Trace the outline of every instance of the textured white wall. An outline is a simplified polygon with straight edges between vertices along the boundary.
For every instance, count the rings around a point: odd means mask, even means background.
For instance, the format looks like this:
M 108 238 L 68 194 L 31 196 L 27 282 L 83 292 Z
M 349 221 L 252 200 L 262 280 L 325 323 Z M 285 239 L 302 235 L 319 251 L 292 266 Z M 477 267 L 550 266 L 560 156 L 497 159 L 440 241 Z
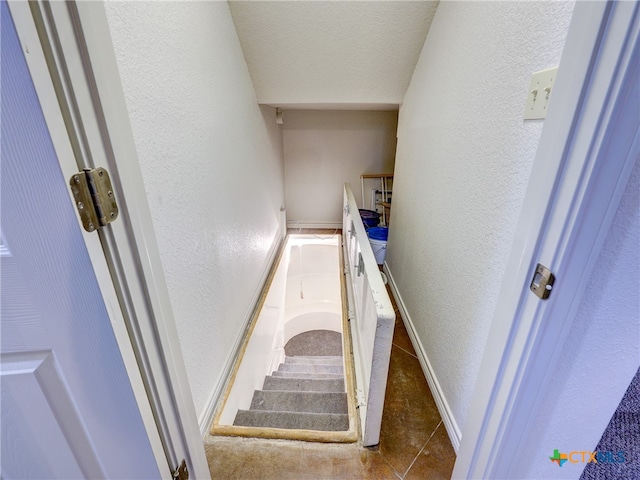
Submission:
M 275 124 L 275 109 L 258 106 L 248 71 L 226 2 L 107 2 L 106 9 L 151 211 L 196 411 L 201 416 L 220 380 L 225 364 L 254 304 L 271 252 L 281 235 L 281 215 L 279 210 L 284 201 L 282 145 L 281 128 Z
M 558 65 L 573 8 L 573 2 L 440 2 L 400 112 L 394 195 L 387 261 L 411 321 L 441 389 L 441 396 L 459 429 L 463 430 L 506 263 L 542 127 L 541 121 L 524 122 L 522 118 L 531 75 L 535 71 Z
M 342 227 L 342 215 L 343 183 L 350 182 L 358 204 L 361 200 L 360 175 L 364 173 L 393 173 L 397 125 L 397 111 L 316 111 L 292 110 L 284 112 L 283 138 L 284 148 L 287 221 L 290 226 L 300 225 L 328 225 Z
M 231 10 L 260 103 L 281 106 L 296 104 L 388 104 L 397 105 L 401 103 L 438 2 L 436 1 L 230 1 Z
M 548 459 L 556 448 L 565 453 L 572 451 L 593 451 L 640 365 L 638 346 L 640 335 L 640 161 L 637 161 L 585 292 L 557 368 L 555 376 L 546 392 L 540 411 L 546 413 L 532 428 L 522 450 L 530 453 L 517 462 L 511 478 L 549 478 L 578 479 L 586 464 L 566 462 L 561 469 Z

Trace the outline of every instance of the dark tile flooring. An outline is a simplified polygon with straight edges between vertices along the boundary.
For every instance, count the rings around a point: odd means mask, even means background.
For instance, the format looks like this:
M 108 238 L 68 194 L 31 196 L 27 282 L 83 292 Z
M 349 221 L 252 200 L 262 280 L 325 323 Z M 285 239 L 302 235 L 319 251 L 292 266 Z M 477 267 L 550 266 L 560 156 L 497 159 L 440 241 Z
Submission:
M 357 443 L 351 444 L 328 444 L 282 440 L 223 437 L 208 437 L 205 445 L 212 479 L 265 479 L 314 479 L 450 479 L 456 457 L 405 327 L 391 293 L 389 293 L 396 311 L 396 322 L 381 430 L 380 444 L 373 448 L 366 448 Z M 293 233 L 333 234 L 331 230 L 304 230 L 300 232 L 296 229 Z

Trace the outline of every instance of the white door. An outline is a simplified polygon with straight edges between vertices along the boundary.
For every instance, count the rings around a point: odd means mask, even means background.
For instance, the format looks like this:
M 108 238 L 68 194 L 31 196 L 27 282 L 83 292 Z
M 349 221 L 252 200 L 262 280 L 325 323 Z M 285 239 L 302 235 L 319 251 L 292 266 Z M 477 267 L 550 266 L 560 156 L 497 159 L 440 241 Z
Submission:
M 579 321 L 576 316 L 595 265 L 635 163 L 640 156 L 640 114 L 638 88 L 640 77 L 640 2 L 576 2 L 554 90 L 554 102 L 545 121 L 514 241 L 494 315 L 479 373 L 472 405 L 467 416 L 452 478 L 518 478 L 528 474 L 519 471 L 537 452 L 531 450 L 528 435 L 554 417 L 540 407 L 547 394 L 555 395 L 551 383 L 558 372 L 572 377 L 558 361 L 563 353 L 575 355 L 574 346 L 566 343 Z M 581 448 L 594 448 L 603 432 L 597 425 L 606 425 L 636 370 L 637 363 L 624 373 L 613 363 L 609 365 L 596 364 L 603 378 L 625 384 L 616 392 L 599 390 L 595 381 L 584 382 L 583 392 L 599 394 L 598 404 L 613 407 L 609 413 L 597 408 L 590 413 L 579 410 L 585 424 L 562 433 L 566 449 L 581 441 Z M 538 262 L 548 267 L 557 277 L 549 300 L 541 300 L 528 289 Z M 563 412 L 575 411 L 578 389 L 563 390 L 562 403 L 554 405 L 555 412 L 564 417 Z M 623 343 L 616 342 L 619 351 L 593 354 L 592 358 L 619 357 Z M 594 368 L 576 363 L 581 371 L 592 372 Z M 605 348 L 606 343 L 598 342 L 597 348 Z M 568 475 L 577 477 L 580 473 L 575 470 Z M 546 432 L 558 431 L 555 425 Z M 545 444 L 542 448 L 556 448 Z
M 1 4 L 1 126 L 1 216 L 2 244 L 0 249 L 1 289 L 1 475 L 3 479 L 26 478 L 126 478 L 130 479 L 157 478 L 161 476 L 132 388 L 96 278 L 52 143 L 7 6 L 4 0 Z
M 343 235 L 345 274 L 349 307 L 349 315 L 356 377 L 358 402 L 363 446 L 372 446 L 379 443 L 381 426 L 395 322 L 395 312 L 382 279 L 377 263 L 362 222 L 350 185 L 344 184 L 343 214 Z

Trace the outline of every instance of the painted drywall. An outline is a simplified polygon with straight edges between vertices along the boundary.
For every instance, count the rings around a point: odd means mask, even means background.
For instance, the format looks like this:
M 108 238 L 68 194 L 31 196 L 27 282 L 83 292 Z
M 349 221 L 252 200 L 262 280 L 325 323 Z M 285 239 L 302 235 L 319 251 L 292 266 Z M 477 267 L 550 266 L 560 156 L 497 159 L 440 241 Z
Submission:
M 423 1 L 272 1 L 264 2 L 230 1 L 230 7 L 260 103 L 282 106 L 293 104 L 391 104 L 397 107 L 401 103 L 438 3 L 432 0 Z
M 556 368 L 556 374 L 545 394 L 540 410 L 545 413 L 532 428 L 522 448 L 530 454 L 514 463 L 512 478 L 547 478 L 578 479 L 585 467 L 584 463 L 565 462 L 562 468 L 549 460 L 555 448 L 567 454 L 573 451 L 594 451 L 608 423 L 640 365 L 638 346 L 640 329 L 640 161 L 637 161 L 584 294 L 562 354 Z M 580 460 L 582 455 L 574 455 L 571 459 Z
M 274 108 L 259 106 L 226 2 L 106 2 L 106 10 L 160 252 L 196 412 L 202 419 L 222 381 L 222 376 L 254 305 L 272 254 L 284 231 L 283 218 L 280 209 L 284 204 L 282 138 Z
M 290 227 L 307 226 L 342 228 L 342 210 L 343 184 L 348 181 L 361 208 L 361 186 L 360 175 L 366 173 L 393 173 L 396 141 L 397 111 L 322 111 L 291 110 L 283 112 L 283 139 L 287 222 Z
M 447 429 L 455 444 L 464 427 L 491 321 L 542 127 L 543 121 L 523 121 L 523 113 L 532 72 L 559 65 L 573 6 L 573 2 L 440 2 L 399 115 L 398 139 L 393 206 L 387 253 L 387 264 L 398 289 L 407 321 L 418 339 L 417 351 L 424 353 L 423 363 L 432 375 L 432 389 L 440 404 Z

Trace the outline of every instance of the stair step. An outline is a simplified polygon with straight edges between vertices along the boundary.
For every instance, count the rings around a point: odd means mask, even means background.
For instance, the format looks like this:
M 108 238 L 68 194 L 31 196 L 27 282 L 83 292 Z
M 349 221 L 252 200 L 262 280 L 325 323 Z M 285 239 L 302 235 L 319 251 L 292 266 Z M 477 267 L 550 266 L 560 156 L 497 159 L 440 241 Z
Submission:
M 286 372 L 316 373 L 329 374 L 343 374 L 344 370 L 342 365 L 309 364 L 293 364 L 281 363 L 277 371 Z
M 341 379 L 345 376 L 341 374 L 324 374 L 312 373 L 290 372 L 274 371 L 271 376 L 277 377 L 281 377 L 303 379 Z
M 251 410 L 317 413 L 348 414 L 347 394 L 343 392 L 296 392 L 268 390 L 269 391 L 255 390 L 250 408 Z
M 345 392 L 344 379 L 305 379 L 270 376 L 265 376 L 265 381 L 263 386 L 263 390 L 298 391 L 335 392 Z
M 298 363 L 307 364 L 318 364 L 343 365 L 343 356 L 285 356 L 285 364 L 294 364 Z
M 349 428 L 349 420 L 347 414 L 323 414 L 315 413 L 285 412 L 246 410 L 239 410 L 234 421 L 234 425 L 243 426 L 269 428 L 295 429 L 329 431 L 347 431 Z

